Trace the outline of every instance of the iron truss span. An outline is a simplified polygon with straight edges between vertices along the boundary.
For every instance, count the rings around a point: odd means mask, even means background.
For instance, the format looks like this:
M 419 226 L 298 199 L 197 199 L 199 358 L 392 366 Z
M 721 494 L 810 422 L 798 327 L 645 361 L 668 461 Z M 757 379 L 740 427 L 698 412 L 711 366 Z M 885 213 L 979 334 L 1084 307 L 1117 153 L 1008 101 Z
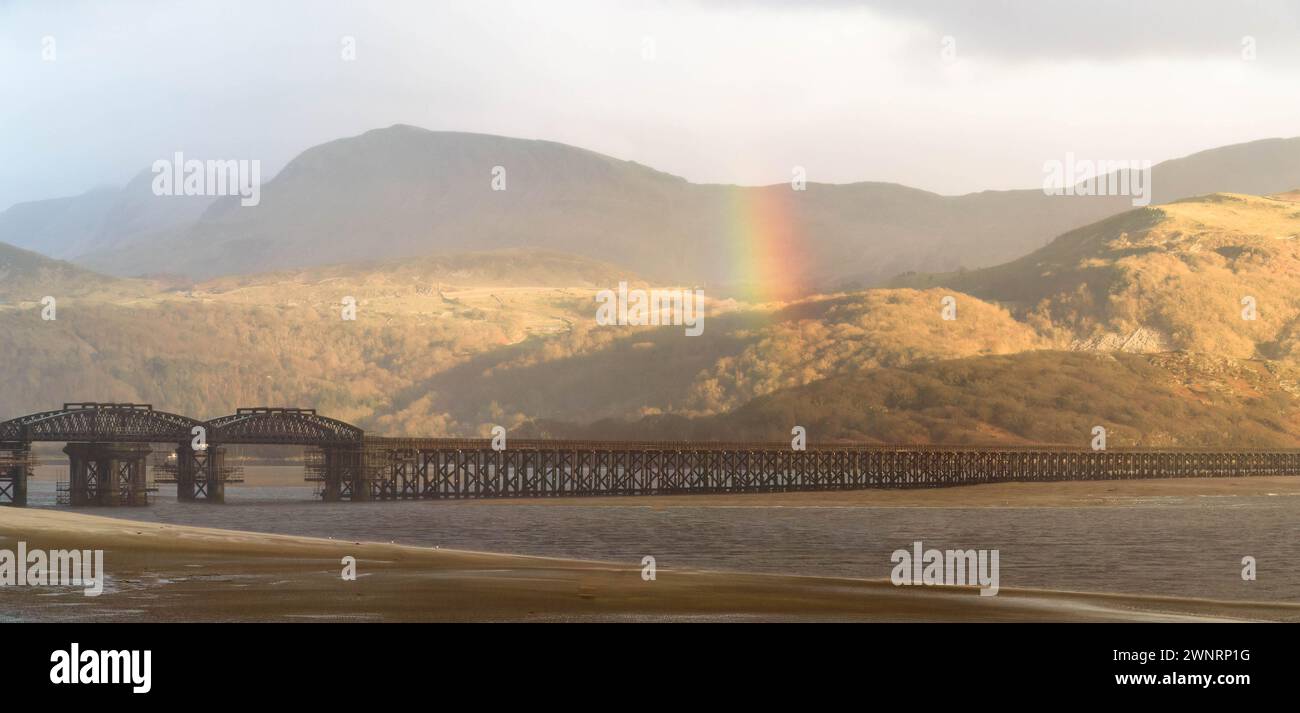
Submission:
M 61 409 L 24 416 L 0 423 L 0 441 L 9 442 L 56 441 L 79 442 L 177 442 L 191 438 L 193 427 L 204 426 L 203 422 L 180 415 L 154 410 L 151 405 L 126 403 L 65 403 Z
M 240 444 L 274 444 L 326 449 L 332 453 L 361 449 L 365 433 L 355 426 L 316 414 L 312 409 L 264 407 L 238 409 L 235 414 L 205 421 L 156 410 L 149 404 L 82 402 L 64 404 L 62 408 L 0 422 L 0 503 L 21 506 L 27 504 L 27 482 L 33 471 L 31 451 L 33 441 L 67 442 L 64 452 L 69 456 L 69 480 L 58 484 L 59 501 L 74 505 L 147 505 L 151 487 L 146 461 L 152 451 L 150 444 L 176 444 L 167 475 L 177 484 L 177 499 L 224 502 L 225 484 L 233 469 L 225 464 L 225 447 Z
M 210 440 L 222 444 L 264 444 L 320 446 L 356 444 L 362 441 L 364 433 L 361 429 L 341 421 L 321 416 L 311 409 L 258 407 L 238 409 L 236 414 L 215 419 L 208 422 Z
M 156 443 L 189 441 L 201 432 L 205 441 L 224 445 L 243 444 L 269 444 L 323 446 L 334 446 L 360 443 L 364 435 L 362 430 L 344 422 L 318 415 L 311 409 L 264 407 L 238 409 L 235 414 L 205 421 L 156 410 L 149 404 L 83 402 L 64 404 L 61 409 L 24 416 L 0 423 L 0 442 L 19 443 L 41 441 L 116 443 Z

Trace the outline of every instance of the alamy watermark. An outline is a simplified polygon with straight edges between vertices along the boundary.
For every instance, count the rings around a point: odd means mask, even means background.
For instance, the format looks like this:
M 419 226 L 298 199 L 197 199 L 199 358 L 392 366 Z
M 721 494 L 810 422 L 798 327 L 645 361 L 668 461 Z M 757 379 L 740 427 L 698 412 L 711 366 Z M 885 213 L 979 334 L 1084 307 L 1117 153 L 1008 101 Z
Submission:
M 90 649 L 82 650 L 79 643 L 73 641 L 68 649 L 54 650 L 50 656 L 51 667 L 49 678 L 52 684 L 131 684 L 133 693 L 148 693 L 151 689 L 151 650 L 100 650 Z
M 64 586 L 81 587 L 85 596 L 93 598 L 102 594 L 104 585 L 103 550 L 56 550 L 28 549 L 26 541 L 18 541 L 16 550 L 0 549 L 0 587 L 11 586 Z
M 945 321 L 955 321 L 957 318 L 957 302 L 955 297 L 950 295 L 946 295 L 940 300 L 941 308 L 941 319 Z
M 1044 162 L 1043 190 L 1046 195 L 1061 196 L 1132 196 L 1132 206 L 1143 207 L 1151 203 L 1151 160 L 1078 160 L 1073 152 L 1068 152 L 1064 161 L 1050 160 Z
M 1247 321 L 1255 321 L 1258 317 L 1258 307 L 1256 297 L 1248 295 L 1242 297 L 1240 301 L 1242 308 L 1240 312 L 1241 319 Z
M 174 152 L 173 159 L 160 159 L 153 162 L 152 171 L 155 175 L 151 186 L 155 196 L 241 196 L 240 204 L 246 208 L 260 204 L 261 173 L 260 160 L 209 160 L 185 159 L 183 152 Z
M 702 334 L 704 326 L 704 301 L 703 290 L 665 289 L 629 289 L 627 282 L 619 282 L 617 290 L 604 289 L 598 292 L 594 299 L 599 303 L 596 313 L 596 323 L 601 326 L 638 326 L 665 325 L 684 326 L 686 336 L 697 336 Z
M 995 596 L 999 588 L 999 550 L 953 550 L 923 549 L 922 541 L 914 541 L 912 551 L 901 549 L 892 552 L 891 561 L 896 564 L 891 573 L 891 581 L 895 586 L 937 585 L 958 586 L 975 585 L 980 586 L 980 596 Z
M 1099 425 L 1094 427 L 1090 430 L 1093 437 L 1090 444 L 1092 451 L 1105 451 L 1107 448 L 1107 431 L 1105 427 Z

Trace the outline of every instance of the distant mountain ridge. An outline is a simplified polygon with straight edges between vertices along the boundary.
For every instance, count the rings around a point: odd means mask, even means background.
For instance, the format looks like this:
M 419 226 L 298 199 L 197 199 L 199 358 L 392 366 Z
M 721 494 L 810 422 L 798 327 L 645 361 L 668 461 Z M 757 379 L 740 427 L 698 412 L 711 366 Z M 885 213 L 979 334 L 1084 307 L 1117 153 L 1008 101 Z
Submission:
M 181 273 L 200 278 L 298 268 L 366 259 L 389 259 L 474 250 L 528 248 L 575 254 L 620 265 L 659 282 L 761 287 L 746 260 L 769 258 L 798 287 L 818 290 L 879 285 L 904 272 L 937 272 L 994 265 L 1029 253 L 1057 235 L 1132 208 L 1130 197 L 1047 196 L 1039 189 L 985 192 L 949 197 L 890 183 L 812 184 L 799 193 L 786 184 L 758 187 L 696 184 L 642 165 L 559 143 L 395 126 L 315 146 L 303 152 L 263 187 L 260 206 L 240 207 L 238 200 L 159 198 L 144 204 L 118 199 L 115 210 L 86 208 L 100 221 L 38 220 L 27 203 L 0 214 L 0 240 L 30 247 L 43 239 L 82 265 L 113 274 Z M 1159 164 L 1153 170 L 1154 203 L 1219 191 L 1270 194 L 1300 186 L 1300 138 L 1266 140 L 1215 149 Z M 506 191 L 492 191 L 493 168 L 504 167 Z M 102 226 L 89 238 L 86 225 Z
M 206 197 L 159 197 L 152 193 L 152 172 L 142 171 L 122 188 L 100 187 L 80 195 L 16 204 L 0 214 L 0 241 L 59 259 L 72 259 L 96 252 L 109 251 L 137 242 L 149 240 L 169 231 L 182 230 L 194 224 L 214 199 Z M 148 270 L 124 270 L 122 276 L 139 274 Z
M 120 281 L 116 279 L 97 274 L 64 261 L 52 259 L 34 252 L 0 242 L 0 303 L 25 302 L 36 302 L 48 295 L 60 297 L 79 294 Z

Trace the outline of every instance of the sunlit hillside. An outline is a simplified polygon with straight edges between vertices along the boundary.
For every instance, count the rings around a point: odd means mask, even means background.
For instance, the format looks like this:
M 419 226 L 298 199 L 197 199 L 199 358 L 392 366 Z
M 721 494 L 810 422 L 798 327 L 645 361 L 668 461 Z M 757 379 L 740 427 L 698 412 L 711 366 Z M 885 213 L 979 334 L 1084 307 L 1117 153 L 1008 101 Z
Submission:
M 618 267 L 581 258 L 531 251 L 504 251 L 226 278 L 180 287 L 135 280 L 109 280 L 110 288 L 60 298 L 57 320 L 41 320 L 38 303 L 24 301 L 0 308 L 0 327 L 8 337 L 0 348 L 5 416 L 46 408 L 68 399 L 149 402 L 161 408 L 210 417 L 249 404 L 307 405 L 387 434 L 474 434 L 493 422 L 515 426 L 537 418 L 591 419 L 661 413 L 710 415 L 740 406 L 755 396 L 877 366 L 901 366 L 920 360 L 1013 352 L 1046 346 L 1028 326 L 1015 322 L 1005 310 L 962 296 L 957 321 L 941 320 L 941 291 L 880 290 L 811 298 L 788 304 L 708 300 L 703 335 L 687 338 L 682 327 L 603 327 L 595 324 L 595 293 L 624 280 L 645 285 Z M 355 303 L 355 320 L 342 319 L 350 297 Z M 87 272 L 80 282 L 94 285 L 99 278 Z
M 155 282 L 108 278 L 6 246 L 5 263 L 24 278 L 5 282 L 12 299 L 0 307 L 0 401 L 5 417 L 50 407 L 69 399 L 143 402 L 189 414 L 213 416 L 243 405 L 310 405 L 346 419 L 365 421 L 383 412 L 391 396 L 469 358 L 535 337 L 567 332 L 576 321 L 590 317 L 596 288 L 635 278 L 619 268 L 589 260 L 529 251 L 512 251 L 216 280 L 189 286 L 165 286 Z M 40 295 L 49 293 L 58 299 L 55 320 L 42 319 Z M 343 319 L 350 299 L 356 319 Z
M 694 419 L 661 414 L 636 421 L 609 420 L 593 424 L 547 421 L 529 423 L 520 433 L 531 436 L 581 438 L 676 439 L 789 442 L 792 426 L 804 426 L 810 442 L 831 442 L 996 445 L 1058 444 L 1084 448 L 1091 444 L 1096 426 L 1105 428 L 1110 446 L 1253 447 L 1294 447 L 1300 436 L 1300 369 L 1284 364 L 1179 353 L 1145 354 L 1042 351 L 911 364 L 901 368 L 881 368 L 825 379 L 760 397 L 729 413 Z
M 98 274 L 63 261 L 56 260 L 0 242 L 0 308 L 37 304 L 47 295 L 58 298 L 94 295 L 107 300 L 127 299 L 151 294 L 156 291 L 156 286 L 145 282 L 119 279 Z
M 1284 414 L 1292 413 L 1296 391 L 1300 205 L 1292 196 L 1263 197 L 1217 194 L 1121 215 L 1064 235 L 1025 258 L 986 270 L 900 278 L 900 287 L 811 296 L 794 301 L 745 302 L 708 295 L 703 334 L 687 337 L 683 326 L 603 326 L 595 323 L 596 293 L 622 282 L 650 286 L 618 265 L 560 253 L 517 249 L 319 267 L 190 283 L 109 278 L 6 246 L 0 310 L 0 401 L 5 417 L 49 407 L 70 399 L 149 402 L 158 407 L 209 418 L 248 405 L 303 405 L 389 435 L 476 435 L 499 423 L 520 432 L 630 437 L 641 430 L 669 437 L 783 438 L 790 423 L 814 426 L 821 438 L 919 442 L 1076 442 L 1094 425 L 1111 425 L 1118 443 L 1281 443 L 1295 435 Z M 40 297 L 58 297 L 57 320 L 41 320 Z M 1244 297 L 1254 298 L 1255 319 L 1245 319 Z
M 1008 305 L 1018 316 L 1045 333 L 1071 340 L 1075 348 L 1148 352 L 1186 350 L 1243 358 L 1296 358 L 1297 318 L 1300 313 L 1300 205 L 1293 196 L 1265 197 L 1217 194 L 1131 212 L 1063 235 L 1048 246 L 1014 262 L 985 270 L 939 275 L 914 275 L 899 279 L 898 284 L 914 286 L 945 286 Z
M 573 331 L 547 340 L 481 355 L 414 388 L 390 419 L 379 420 L 386 430 L 410 430 L 444 413 L 468 428 L 494 422 L 514 426 L 539 417 L 580 421 L 661 413 L 710 415 L 734 408 L 761 394 L 882 365 L 904 365 L 920 360 L 1012 352 L 1044 346 L 1028 326 L 1014 322 L 1007 311 L 964 297 L 957 321 L 942 320 L 940 291 L 878 290 L 809 299 L 788 305 L 730 305 L 731 311 L 707 318 L 703 335 L 685 338 L 681 327 L 639 328 L 594 327 L 589 317 L 577 323 Z

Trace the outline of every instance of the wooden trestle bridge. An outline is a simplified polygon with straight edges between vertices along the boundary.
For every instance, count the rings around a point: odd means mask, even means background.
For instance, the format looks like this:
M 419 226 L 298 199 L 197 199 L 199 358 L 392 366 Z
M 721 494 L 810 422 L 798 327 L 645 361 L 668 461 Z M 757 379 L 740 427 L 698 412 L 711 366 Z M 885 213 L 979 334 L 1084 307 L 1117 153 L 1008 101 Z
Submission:
M 178 499 L 223 502 L 227 472 L 224 447 L 242 444 L 271 444 L 307 447 L 309 466 L 325 500 L 523 497 L 759 492 L 938 487 L 979 483 L 1300 475 L 1300 449 L 1203 450 L 1115 449 L 1100 451 L 1062 447 L 964 447 L 813 444 L 796 451 L 787 443 L 756 443 L 511 440 L 498 451 L 489 439 L 395 438 L 369 436 L 355 426 L 316 414 L 314 410 L 264 407 L 240 409 L 234 414 L 205 422 L 156 410 L 144 404 L 70 403 L 59 409 L 0 422 L 0 504 L 26 505 L 34 442 L 64 442 L 70 465 L 66 499 L 73 505 L 139 505 L 148 502 L 147 457 L 156 443 L 175 448 Z

